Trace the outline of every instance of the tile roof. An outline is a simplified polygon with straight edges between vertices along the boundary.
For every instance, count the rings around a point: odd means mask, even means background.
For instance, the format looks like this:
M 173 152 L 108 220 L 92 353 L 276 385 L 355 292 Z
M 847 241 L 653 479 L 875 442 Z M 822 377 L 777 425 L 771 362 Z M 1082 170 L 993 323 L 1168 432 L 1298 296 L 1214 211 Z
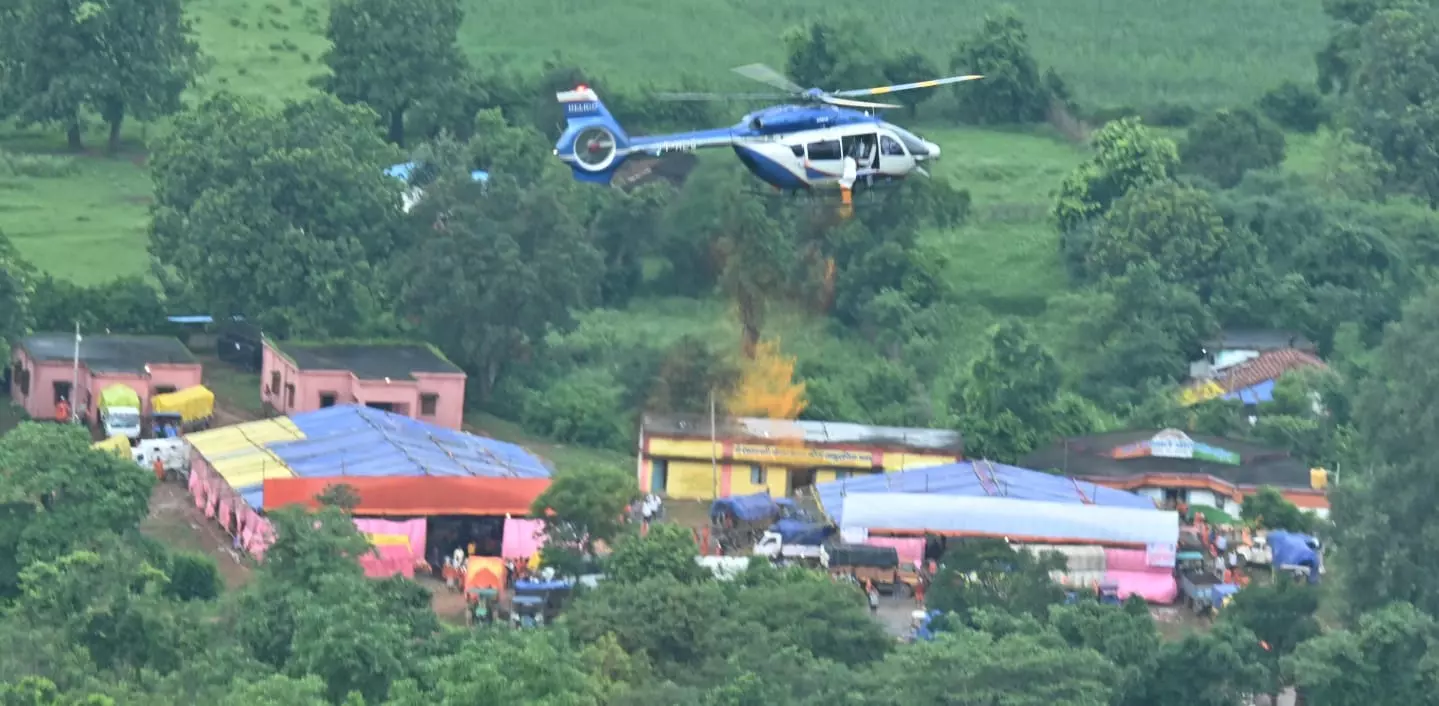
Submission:
M 1255 358 L 1221 372 L 1215 381 L 1226 392 L 1239 391 L 1270 380 L 1276 380 L 1289 371 L 1309 367 L 1315 367 L 1327 369 L 1327 365 L 1319 358 L 1307 352 L 1291 348 L 1266 351 Z

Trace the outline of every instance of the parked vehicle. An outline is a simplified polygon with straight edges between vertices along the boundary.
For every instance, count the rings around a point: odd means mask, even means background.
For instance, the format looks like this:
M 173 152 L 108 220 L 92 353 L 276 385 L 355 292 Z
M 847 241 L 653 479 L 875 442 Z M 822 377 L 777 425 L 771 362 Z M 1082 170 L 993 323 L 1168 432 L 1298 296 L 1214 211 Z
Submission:
M 1258 533 L 1252 540 L 1250 545 L 1239 547 L 1236 551 L 1239 558 L 1246 566 L 1271 566 L 1273 556 L 1272 549 L 1269 545 L 1267 535 Z
M 781 559 L 818 561 L 822 550 L 822 546 L 813 544 L 793 544 L 785 543 L 782 533 L 772 531 L 766 531 L 750 552 L 754 556 L 767 558 L 773 560 Z
M 726 554 L 756 545 L 767 531 L 779 532 L 784 543 L 822 545 L 834 532 L 834 528 L 815 521 L 802 511 L 789 498 L 773 498 L 767 492 L 744 496 L 737 496 L 717 499 L 711 504 L 710 517 L 714 535 Z
M 860 584 L 870 581 L 882 592 L 894 593 L 900 591 L 902 586 L 908 586 L 900 577 L 898 555 L 894 548 L 859 544 L 841 544 L 828 547 L 821 547 L 820 564 L 832 574 L 839 574 L 851 577 Z
M 188 477 L 189 469 L 189 445 L 179 438 L 167 438 L 165 439 L 148 439 L 140 441 L 131 451 L 131 456 L 137 464 L 147 469 L 153 469 L 156 459 L 160 460 L 166 474 L 178 477 Z
M 156 395 L 151 399 L 152 423 L 155 437 L 162 438 L 207 427 L 214 412 L 214 394 L 202 384 L 174 392 Z
M 99 420 L 105 437 L 123 436 L 134 442 L 139 440 L 142 429 L 141 402 L 138 393 L 128 386 L 121 384 L 114 384 L 103 389 L 100 396 L 99 413 Z
M 1222 577 L 1206 566 L 1202 558 L 1198 560 L 1185 560 L 1180 562 L 1177 573 L 1181 597 L 1186 606 L 1198 614 L 1212 613 L 1222 607 L 1225 598 L 1237 592 L 1240 587 L 1223 581 Z
M 740 573 L 748 568 L 751 558 L 747 557 L 717 556 L 696 556 L 696 560 L 699 565 L 711 571 L 715 578 L 720 581 L 731 581 Z
M 1314 536 L 1275 530 L 1268 533 L 1268 543 L 1272 552 L 1272 565 L 1275 571 L 1287 571 L 1298 577 L 1304 577 L 1312 584 L 1317 584 L 1324 571 L 1322 559 L 1322 545 Z

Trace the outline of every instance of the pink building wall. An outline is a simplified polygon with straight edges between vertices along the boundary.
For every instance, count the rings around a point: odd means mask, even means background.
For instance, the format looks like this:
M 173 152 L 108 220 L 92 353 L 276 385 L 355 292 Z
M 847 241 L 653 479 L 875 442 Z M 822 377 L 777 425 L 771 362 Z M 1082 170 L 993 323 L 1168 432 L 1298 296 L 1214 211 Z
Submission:
M 367 380 L 359 378 L 349 371 L 301 370 L 267 339 L 264 345 L 261 376 L 261 396 L 263 401 L 282 414 L 302 413 L 321 409 L 321 395 L 334 393 L 336 405 L 349 404 L 391 403 L 396 413 L 459 431 L 462 427 L 466 375 L 462 373 L 412 373 L 415 379 Z M 436 394 L 435 414 L 422 415 L 421 396 L 427 394 Z M 293 404 L 289 398 L 288 388 L 294 386 Z
M 113 384 L 124 384 L 137 392 L 141 399 L 142 409 L 148 414 L 150 399 L 160 387 L 172 387 L 177 390 L 202 384 L 203 367 L 199 364 L 150 364 L 150 374 L 91 373 L 82 360 L 79 367 L 78 392 L 70 402 L 80 404 L 90 420 L 94 421 L 101 391 Z M 54 383 L 70 383 L 74 375 L 71 363 L 33 361 L 23 348 L 16 347 L 12 354 L 11 399 L 26 411 L 27 415 L 36 419 L 54 419 L 56 412 L 54 393 Z M 29 372 L 28 392 L 21 389 L 21 370 Z

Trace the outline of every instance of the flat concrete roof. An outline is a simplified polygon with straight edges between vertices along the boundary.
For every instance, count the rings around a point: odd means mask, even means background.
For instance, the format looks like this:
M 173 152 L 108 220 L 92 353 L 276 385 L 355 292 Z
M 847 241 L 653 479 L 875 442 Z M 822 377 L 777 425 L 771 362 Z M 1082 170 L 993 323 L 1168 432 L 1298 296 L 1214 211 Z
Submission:
M 79 361 L 92 372 L 143 373 L 145 366 L 151 364 L 199 364 L 198 359 L 177 338 L 162 336 L 95 334 L 82 334 Z M 60 333 L 38 333 L 19 339 L 17 346 L 25 351 L 32 360 L 39 362 L 68 362 L 73 359 L 75 348 L 74 332 Z
M 292 361 L 303 371 L 348 371 L 363 380 L 378 380 L 388 378 L 398 380 L 412 380 L 414 373 L 464 374 L 461 369 L 446 359 L 431 346 L 419 343 L 316 343 L 284 342 L 266 339 Z
M 716 437 L 728 440 L 737 439 L 769 444 L 788 439 L 801 440 L 808 444 L 822 445 L 827 444 L 941 452 L 945 454 L 962 454 L 964 446 L 963 437 L 960 432 L 948 430 L 888 427 L 824 421 L 794 421 L 754 418 L 721 418 L 716 421 Z M 645 415 L 641 421 L 644 434 L 709 440 L 710 420 L 701 415 Z

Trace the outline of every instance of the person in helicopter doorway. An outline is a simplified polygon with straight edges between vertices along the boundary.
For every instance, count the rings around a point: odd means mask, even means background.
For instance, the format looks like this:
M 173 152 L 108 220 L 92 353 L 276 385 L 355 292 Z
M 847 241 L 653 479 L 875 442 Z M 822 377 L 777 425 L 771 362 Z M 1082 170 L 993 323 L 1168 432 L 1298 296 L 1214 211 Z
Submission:
M 855 159 L 857 170 L 876 169 L 878 152 L 874 135 L 861 135 L 854 138 L 853 146 L 850 151 L 850 156 Z

